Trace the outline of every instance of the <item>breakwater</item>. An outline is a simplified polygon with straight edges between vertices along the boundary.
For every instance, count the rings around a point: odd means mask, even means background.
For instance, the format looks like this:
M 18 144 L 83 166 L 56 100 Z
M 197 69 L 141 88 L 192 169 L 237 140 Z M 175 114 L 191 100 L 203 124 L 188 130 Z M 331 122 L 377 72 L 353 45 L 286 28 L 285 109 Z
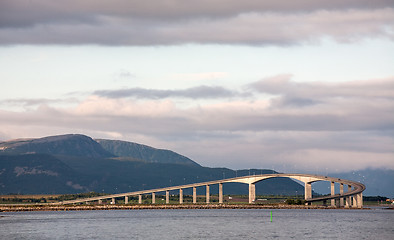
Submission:
M 282 204 L 268 205 L 246 204 L 185 204 L 148 205 L 123 205 L 111 205 L 103 204 L 101 205 L 0 205 L 0 212 L 8 212 L 31 211 L 74 211 L 97 210 L 132 210 L 155 209 L 335 209 L 335 207 L 328 206 L 300 205 L 286 205 Z

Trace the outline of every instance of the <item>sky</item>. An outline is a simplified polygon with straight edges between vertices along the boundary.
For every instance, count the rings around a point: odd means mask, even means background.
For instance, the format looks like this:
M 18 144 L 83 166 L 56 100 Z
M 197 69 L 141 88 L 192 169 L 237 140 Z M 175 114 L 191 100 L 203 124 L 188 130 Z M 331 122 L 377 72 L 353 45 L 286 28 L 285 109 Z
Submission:
M 64 1 L 42 0 L 0 0 L 0 141 L 21 138 L 41 137 L 61 134 L 78 133 L 97 138 L 124 140 L 175 151 L 207 167 L 227 167 L 233 169 L 264 168 L 285 172 L 317 173 L 342 172 L 372 168 L 394 169 L 394 2 L 390 0 L 317 0 L 313 1 L 301 0 L 210 0 L 188 1 L 180 0 L 144 1 L 122 0 L 72 0 Z

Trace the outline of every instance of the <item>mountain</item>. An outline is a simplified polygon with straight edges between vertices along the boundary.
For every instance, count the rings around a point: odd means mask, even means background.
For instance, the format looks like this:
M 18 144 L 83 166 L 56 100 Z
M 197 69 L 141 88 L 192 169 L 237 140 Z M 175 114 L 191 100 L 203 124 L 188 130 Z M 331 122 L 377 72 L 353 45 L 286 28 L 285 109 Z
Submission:
M 250 170 L 240 170 L 236 171 L 225 168 L 211 168 L 191 165 L 179 164 L 152 163 L 132 161 L 121 161 L 110 158 L 90 158 L 63 156 L 54 156 L 42 154 L 0 155 L 0 194 L 17 193 L 23 194 L 66 193 L 75 193 L 92 191 L 110 193 L 117 193 L 156 188 L 221 179 L 225 177 L 231 177 L 247 175 Z M 266 180 L 256 184 L 256 194 L 262 194 L 289 195 L 303 192 L 303 186 L 287 178 L 277 178 Z M 248 194 L 248 185 L 239 183 L 229 183 L 224 185 L 224 194 Z M 214 184 L 211 188 L 212 195 L 218 192 L 218 186 Z M 272 170 L 263 170 L 253 169 L 257 173 L 272 173 Z M 204 194 L 205 188 L 197 188 L 198 194 Z M 191 194 L 191 189 L 185 189 L 184 194 Z
M 0 142 L 0 153 L 24 154 L 29 153 L 38 153 L 56 155 L 78 156 L 91 157 L 113 157 L 114 155 L 106 151 L 95 141 L 91 138 L 87 136 L 76 134 L 69 134 L 65 135 L 53 136 L 35 139 L 25 139 L 13 140 L 5 142 Z
M 135 159 L 139 159 L 154 163 L 172 163 L 181 164 L 200 165 L 186 157 L 169 150 L 159 149 L 144 145 L 131 142 L 121 141 L 117 140 L 95 139 L 105 150 L 116 156 L 121 157 L 127 157 Z
M 225 168 L 215 168 L 203 167 L 190 159 L 169 150 L 156 149 L 148 146 L 129 142 L 99 139 L 96 141 L 87 136 L 75 134 L 53 136 L 37 139 L 21 139 L 4 142 L 0 142 L 0 194 L 17 193 L 23 194 L 74 193 L 93 191 L 97 192 L 114 193 L 127 192 L 207 181 L 246 175 L 250 172 L 261 173 L 271 173 L 275 171 L 257 169 L 236 171 Z M 272 194 L 291 195 L 303 192 L 303 186 L 287 178 L 277 178 L 266 180 L 256 184 L 256 194 Z M 248 194 L 248 185 L 239 183 L 229 183 L 224 185 L 224 194 Z M 218 192 L 218 186 L 213 185 L 211 189 L 212 195 Z M 201 187 L 196 189 L 199 194 L 204 194 L 205 190 Z M 191 189 L 185 189 L 184 194 L 191 194 Z

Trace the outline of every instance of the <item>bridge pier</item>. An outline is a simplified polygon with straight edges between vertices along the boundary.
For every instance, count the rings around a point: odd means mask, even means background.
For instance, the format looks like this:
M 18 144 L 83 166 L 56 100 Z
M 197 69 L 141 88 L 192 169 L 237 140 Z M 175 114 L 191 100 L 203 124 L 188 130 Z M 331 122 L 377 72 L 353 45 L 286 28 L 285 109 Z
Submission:
M 210 186 L 208 185 L 206 185 L 206 202 L 207 204 L 210 203 Z
M 128 204 L 128 200 L 129 200 L 128 196 L 125 196 L 125 204 Z
M 357 197 L 357 206 L 358 208 L 362 208 L 363 206 L 363 198 L 362 193 L 360 193 L 356 195 Z
M 111 204 L 115 204 L 116 202 L 115 203 L 115 198 L 112 198 L 111 203 Z
M 138 203 L 141 204 L 142 204 L 142 195 L 140 193 L 138 196 L 139 198 Z
M 309 182 L 305 182 L 305 186 L 304 191 L 305 191 L 304 196 L 305 200 L 309 200 L 308 199 L 312 198 L 312 190 L 311 183 Z M 305 205 L 310 205 L 310 203 L 306 202 Z
M 346 199 L 345 207 L 348 208 L 352 207 L 351 206 L 351 196 L 347 196 Z M 351 185 L 348 185 L 348 189 L 347 192 L 350 192 L 351 190 Z
M 219 183 L 219 203 L 222 204 L 223 202 L 223 184 L 221 183 Z
M 343 195 L 344 191 L 344 184 L 342 183 L 340 183 L 340 195 Z M 340 198 L 339 203 L 339 207 L 344 207 L 344 198 Z
M 155 196 L 155 192 L 152 192 L 152 204 L 155 204 L 156 203 Z
M 193 204 L 196 204 L 197 200 L 197 198 L 196 187 L 193 187 Z
M 255 190 L 255 184 L 253 183 L 249 183 L 249 202 L 250 204 L 254 202 L 255 200 L 256 195 Z
M 169 204 L 169 190 L 166 190 L 166 204 Z
M 335 182 L 332 181 L 331 184 L 331 196 L 334 196 L 335 194 Z M 331 199 L 331 207 L 335 207 L 335 199 Z
M 98 204 L 102 204 L 102 199 L 99 199 L 98 202 Z
M 352 207 L 357 208 L 357 199 L 355 195 L 352 196 L 353 202 Z
M 181 187 L 179 190 L 179 204 L 183 204 L 183 190 Z

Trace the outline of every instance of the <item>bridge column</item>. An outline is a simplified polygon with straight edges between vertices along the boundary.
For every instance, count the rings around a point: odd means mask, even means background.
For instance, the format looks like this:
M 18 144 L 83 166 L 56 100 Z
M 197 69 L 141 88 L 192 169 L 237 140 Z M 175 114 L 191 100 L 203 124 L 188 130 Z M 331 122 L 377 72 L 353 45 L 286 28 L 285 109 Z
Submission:
M 351 206 L 351 196 L 347 196 L 346 199 L 345 207 L 348 208 L 352 207 Z M 347 192 L 350 192 L 351 190 L 351 185 L 348 185 L 348 189 Z
M 166 204 L 169 204 L 169 190 L 166 190 Z
M 311 183 L 309 182 L 305 182 L 305 186 L 304 190 L 305 190 L 304 196 L 305 200 L 307 200 L 311 198 L 312 198 L 312 190 Z M 305 205 L 310 205 L 310 203 L 305 203 Z
M 197 200 L 197 198 L 196 187 L 193 187 L 193 203 L 196 204 Z
M 331 196 L 334 196 L 335 194 L 335 183 L 333 182 L 331 182 Z M 335 199 L 331 199 L 331 207 L 335 207 Z
M 221 183 L 219 183 L 219 203 L 223 203 L 223 184 Z
M 129 200 L 128 196 L 125 196 L 125 204 L 128 204 L 128 200 Z
M 344 184 L 342 183 L 340 183 L 340 194 L 343 195 L 344 191 Z M 345 206 L 344 205 L 344 198 L 340 198 L 339 205 L 341 207 Z
M 99 199 L 98 202 L 98 204 L 102 204 L 102 199 Z
M 256 195 L 255 192 L 255 185 L 254 183 L 250 183 L 249 186 L 249 203 L 253 203 L 255 200 Z
M 115 204 L 116 202 L 115 203 L 115 198 L 112 198 L 111 203 L 111 204 Z
M 155 198 L 155 194 L 156 193 L 152 192 L 152 204 L 155 204 L 156 203 Z
M 363 199 L 362 192 L 356 195 L 357 197 L 357 206 L 358 208 L 362 208 L 363 206 Z
M 206 185 L 206 203 L 208 204 L 210 201 L 210 186 L 208 185 Z
M 353 195 L 352 198 L 353 201 L 351 202 L 353 202 L 352 207 L 357 208 L 357 200 L 356 195 Z
M 142 195 L 140 193 L 138 196 L 139 198 L 138 203 L 141 204 L 142 204 Z
M 348 195 L 345 199 L 345 208 L 349 208 L 350 206 L 350 198 Z
M 181 187 L 179 190 L 179 203 L 182 204 L 183 204 L 183 190 Z

